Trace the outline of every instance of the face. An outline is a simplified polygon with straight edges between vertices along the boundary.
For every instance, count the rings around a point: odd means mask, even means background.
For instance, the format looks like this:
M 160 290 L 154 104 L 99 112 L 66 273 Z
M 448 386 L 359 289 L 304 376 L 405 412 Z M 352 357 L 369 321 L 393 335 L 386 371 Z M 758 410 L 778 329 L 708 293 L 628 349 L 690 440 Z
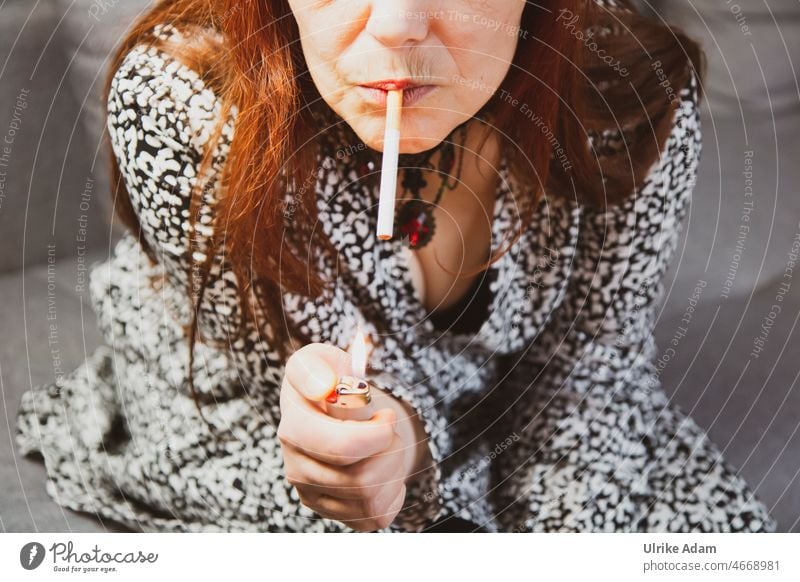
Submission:
M 457 126 L 473 116 L 489 100 L 508 72 L 518 40 L 527 33 L 519 28 L 525 0 L 288 0 L 301 35 L 301 46 L 314 83 L 327 104 L 348 123 L 367 146 L 382 152 L 387 88 L 403 88 L 400 152 L 415 153 L 435 147 Z

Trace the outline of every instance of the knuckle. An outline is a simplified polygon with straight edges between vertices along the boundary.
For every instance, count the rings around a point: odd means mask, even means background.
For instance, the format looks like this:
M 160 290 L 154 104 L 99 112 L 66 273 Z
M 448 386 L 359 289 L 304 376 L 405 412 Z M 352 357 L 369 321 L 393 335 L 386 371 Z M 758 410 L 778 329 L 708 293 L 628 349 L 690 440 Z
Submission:
M 292 444 L 288 436 L 287 431 L 284 427 L 282 430 L 280 424 L 276 433 L 276 437 L 282 445 Z
M 287 473 L 285 478 L 287 483 L 294 487 L 299 491 L 304 483 L 302 479 L 299 475 Z
M 384 510 L 382 506 L 383 504 L 378 496 L 373 496 L 365 500 L 364 505 L 364 510 L 365 516 L 373 520 L 377 518 L 382 514 Z
M 360 443 L 344 431 L 333 438 L 328 442 L 328 453 L 332 456 L 338 458 L 344 463 L 349 464 L 359 460 Z
M 389 483 L 384 487 L 372 498 L 370 508 L 374 517 L 383 517 L 389 510 L 393 501 L 395 500 L 400 492 L 402 486 L 394 483 Z
M 286 433 L 288 429 L 287 424 L 285 417 L 283 417 L 279 422 L 276 430 L 276 434 L 277 438 L 281 439 L 285 438 Z
M 376 479 L 373 471 L 368 466 L 362 466 L 353 470 L 351 474 L 351 484 L 361 496 L 365 496 L 369 492 L 368 490 L 378 484 L 380 480 Z
M 311 504 L 310 500 L 303 490 L 301 488 L 297 488 L 298 496 L 302 504 L 310 509 L 314 509 Z
M 281 444 L 282 445 L 289 445 L 298 446 L 295 437 L 294 439 L 293 431 L 290 424 L 283 418 L 279 423 L 276 432 L 276 437 Z

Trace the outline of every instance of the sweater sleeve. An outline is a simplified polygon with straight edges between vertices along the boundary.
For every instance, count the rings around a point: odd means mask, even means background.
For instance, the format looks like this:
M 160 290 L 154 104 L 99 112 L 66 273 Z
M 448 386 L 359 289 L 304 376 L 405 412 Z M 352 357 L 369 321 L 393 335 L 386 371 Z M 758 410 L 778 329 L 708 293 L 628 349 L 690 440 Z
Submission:
M 420 532 L 427 525 L 443 517 L 457 514 L 478 523 L 487 524 L 492 518 L 486 507 L 488 488 L 488 468 L 477 459 L 487 454 L 484 447 L 487 443 L 482 427 L 491 423 L 491 419 L 483 415 L 483 399 L 495 378 L 496 363 L 488 352 L 478 360 L 461 351 L 451 350 L 444 346 L 424 351 L 424 361 L 386 342 L 377 349 L 382 350 L 375 360 L 388 363 L 386 367 L 370 378 L 377 386 L 410 406 L 422 424 L 432 463 L 415 476 L 407 489 L 405 505 L 393 523 L 393 527 L 406 532 Z
M 418 475 L 414 475 L 406 491 L 406 499 L 403 507 L 394 520 L 393 527 L 409 532 L 418 532 L 428 523 L 436 520 L 442 511 L 442 496 L 443 490 L 442 463 L 452 451 L 448 419 L 441 403 L 436 400 L 435 393 L 428 387 L 417 385 L 416 390 L 406 384 L 406 380 L 397 375 L 383 372 L 369 379 L 379 388 L 410 405 L 423 425 L 426 434 L 427 442 L 433 463 Z
M 91 275 L 91 293 L 100 328 L 109 347 L 97 352 L 103 366 L 90 362 L 62 381 L 66 390 L 31 391 L 19 414 L 74 408 L 65 422 L 89 416 L 78 393 L 92 388 L 80 379 L 98 369 L 115 371 L 92 379 L 108 386 L 110 417 L 105 424 L 120 430 L 106 435 L 104 441 L 84 442 L 88 464 L 98 467 L 98 480 L 81 508 L 146 531 L 279 531 L 288 527 L 284 510 L 290 506 L 290 488 L 283 478 L 275 431 L 282 366 L 278 356 L 253 335 L 232 339 L 225 347 L 197 339 L 193 366 L 194 380 L 204 418 L 200 416 L 187 382 L 188 344 L 185 331 L 190 311 L 187 300 L 189 236 L 197 240 L 196 253 L 206 250 L 214 203 L 212 186 L 205 187 L 196 234 L 188 227 L 190 193 L 197 180 L 196 170 L 220 115 L 220 102 L 194 71 L 162 51 L 142 44 L 130 49 L 113 75 L 107 102 L 107 124 L 113 153 L 141 228 L 141 234 L 159 259 L 153 265 L 130 234 L 122 237 L 109 261 L 95 266 Z M 233 119 L 228 119 L 213 158 L 209 186 L 213 184 L 225 155 Z M 25 435 L 19 437 L 26 451 L 41 447 L 52 460 L 59 457 L 60 445 Z M 65 450 L 63 463 L 47 463 L 53 470 L 52 481 L 68 491 Z M 228 274 L 215 273 L 216 294 L 234 306 L 237 294 L 224 295 Z M 320 519 L 309 511 L 300 513 L 297 529 L 305 529 Z M 209 330 L 202 310 L 222 310 L 222 301 L 201 307 L 201 330 Z M 109 503 L 103 492 L 112 484 L 115 503 Z M 223 436 L 215 440 L 204 419 Z M 259 358 L 260 366 L 252 366 L 251 358 Z M 64 391 L 71 397 L 62 403 Z
M 542 471 L 530 477 L 532 491 L 521 499 L 514 499 L 514 489 L 508 488 L 509 497 L 499 504 L 508 509 L 519 504 L 541 524 L 547 525 L 548 512 L 562 512 L 570 521 L 593 504 L 602 503 L 604 481 L 613 492 L 623 491 L 635 498 L 645 472 L 633 468 L 644 457 L 648 434 L 660 425 L 655 421 L 666 402 L 661 391 L 655 364 L 657 348 L 652 334 L 663 294 L 663 279 L 677 247 L 690 201 L 701 151 L 697 83 L 695 76 L 682 91 L 672 128 L 658 159 L 637 191 L 622 203 L 602 209 L 585 206 L 581 209 L 580 227 L 571 278 L 559 312 L 526 351 L 508 359 L 508 370 L 497 411 L 517 427 L 536 452 L 527 459 L 510 455 L 500 460 L 508 475 L 533 465 Z M 523 518 L 506 516 L 509 528 L 517 528 Z M 600 496 L 600 500 L 590 501 L 591 494 Z M 607 467 L 617 467 L 608 474 L 603 473 Z M 570 487 L 558 496 L 559 487 Z M 515 415 L 525 410 L 524 419 Z
M 202 261 L 211 230 L 212 218 L 217 199 L 213 182 L 219 173 L 226 156 L 236 114 L 235 108 L 223 125 L 222 136 L 213 154 L 210 179 L 203 191 L 195 233 L 189 219 L 191 191 L 199 179 L 196 173 L 212 132 L 220 117 L 220 102 L 195 71 L 159 49 L 140 44 L 128 52 L 113 76 L 107 102 L 107 123 L 112 149 L 134 210 L 139 220 L 142 237 L 158 257 L 158 262 L 164 266 L 170 284 L 177 288 L 185 288 L 188 282 L 187 270 L 192 263 Z M 164 39 L 178 32 L 171 25 L 158 25 L 154 33 Z M 188 257 L 191 236 L 196 240 L 195 256 Z
M 696 178 L 701 148 L 697 80 L 691 75 L 689 85 L 683 89 L 671 131 L 658 160 L 635 193 L 619 205 L 610 205 L 605 211 L 585 205 L 582 209 L 578 246 L 561 324 L 583 355 L 566 350 L 555 350 L 554 359 L 585 368 L 594 375 L 611 372 L 611 366 L 619 372 L 607 378 L 618 384 L 636 383 L 644 378 L 634 376 L 649 369 L 654 327 L 663 293 L 663 278 L 670 265 L 682 232 Z

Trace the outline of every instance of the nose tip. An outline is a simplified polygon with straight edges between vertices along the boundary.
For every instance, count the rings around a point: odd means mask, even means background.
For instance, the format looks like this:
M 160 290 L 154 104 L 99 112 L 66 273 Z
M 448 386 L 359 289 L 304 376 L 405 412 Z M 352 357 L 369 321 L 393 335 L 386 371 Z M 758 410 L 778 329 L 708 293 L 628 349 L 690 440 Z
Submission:
M 428 33 L 428 19 L 424 12 L 416 11 L 402 6 L 405 2 L 388 2 L 384 0 L 378 0 L 373 3 L 366 27 L 367 32 L 387 46 L 396 47 L 419 42 L 425 39 Z

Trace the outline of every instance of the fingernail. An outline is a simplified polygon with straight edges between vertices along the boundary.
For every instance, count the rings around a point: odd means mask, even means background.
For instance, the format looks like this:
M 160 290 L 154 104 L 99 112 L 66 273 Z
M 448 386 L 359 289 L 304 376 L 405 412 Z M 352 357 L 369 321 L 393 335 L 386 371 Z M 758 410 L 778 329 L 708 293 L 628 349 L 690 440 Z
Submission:
M 314 372 L 311 376 L 311 386 L 308 387 L 313 391 L 312 399 L 320 399 L 326 396 L 335 386 L 337 378 L 330 368 L 326 368 L 326 370 L 319 372 Z

